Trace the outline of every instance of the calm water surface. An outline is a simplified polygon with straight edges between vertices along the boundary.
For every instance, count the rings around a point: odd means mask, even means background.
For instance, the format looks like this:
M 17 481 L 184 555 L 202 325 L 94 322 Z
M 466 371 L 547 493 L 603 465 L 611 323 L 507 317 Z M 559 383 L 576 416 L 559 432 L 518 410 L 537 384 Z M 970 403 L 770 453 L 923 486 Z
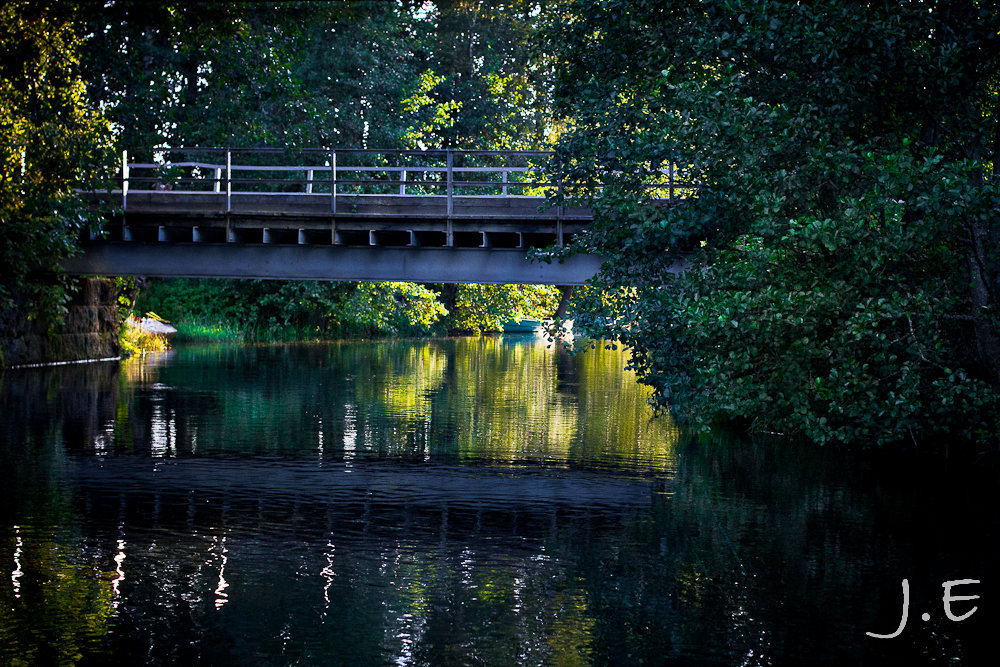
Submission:
M 538 341 L 506 338 L 183 349 L 146 360 L 7 371 L 0 393 L 0 664 L 485 665 L 671 664 L 768 665 L 998 664 L 998 477 L 991 462 L 848 454 L 790 443 L 683 437 L 666 418 L 653 419 L 621 351 L 596 349 L 573 356 Z M 951 587 L 950 609 L 944 609 L 944 582 L 978 580 Z

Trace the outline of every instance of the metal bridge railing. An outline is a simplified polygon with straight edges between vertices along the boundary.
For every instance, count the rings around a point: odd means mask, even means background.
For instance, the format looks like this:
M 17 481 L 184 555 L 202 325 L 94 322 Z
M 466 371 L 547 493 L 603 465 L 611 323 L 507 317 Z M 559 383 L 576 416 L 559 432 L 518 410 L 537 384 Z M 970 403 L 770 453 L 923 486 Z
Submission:
M 123 151 L 120 178 L 123 209 L 127 209 L 129 191 L 212 192 L 225 195 L 227 212 L 231 210 L 233 193 L 295 193 L 330 197 L 332 213 L 337 213 L 337 197 L 349 195 L 445 196 L 448 215 L 452 215 L 455 196 L 522 197 L 554 197 L 561 208 L 566 188 L 560 178 L 550 176 L 551 165 L 559 159 L 552 151 L 337 149 L 219 148 L 188 147 L 146 149 L 152 160 L 130 161 L 128 151 Z M 673 163 L 658 171 L 659 182 L 644 183 L 643 187 L 664 195 L 670 201 L 694 188 L 679 176 Z M 200 159 L 184 159 L 192 156 L 205 156 Z

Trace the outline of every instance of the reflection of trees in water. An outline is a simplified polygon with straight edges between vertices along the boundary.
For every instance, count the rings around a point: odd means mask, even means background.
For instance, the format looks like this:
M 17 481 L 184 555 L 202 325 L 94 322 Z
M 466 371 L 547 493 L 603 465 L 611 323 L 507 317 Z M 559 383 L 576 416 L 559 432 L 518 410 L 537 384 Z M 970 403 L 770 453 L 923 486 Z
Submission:
M 103 429 L 107 418 L 112 412 L 118 389 L 118 364 L 113 362 L 96 362 L 45 367 L 6 370 L 0 378 L 0 442 L 19 443 L 30 435 L 41 441 L 54 438 L 72 448 L 91 446 L 93 437 Z
M 441 429 L 447 443 L 463 457 L 496 461 L 536 460 L 564 462 L 576 434 L 576 405 L 557 391 L 555 355 L 542 341 L 508 343 L 502 337 L 460 339 L 455 342 L 455 363 L 449 369 L 448 390 L 442 410 L 447 417 L 446 429 Z
M 580 439 L 576 461 L 600 461 L 610 465 L 638 465 L 655 470 L 671 470 L 675 465 L 675 450 L 679 437 L 678 430 L 668 414 L 654 418 L 647 402 L 651 392 L 649 387 L 637 383 L 634 371 L 624 370 L 629 358 L 628 352 L 622 348 L 612 349 L 599 344 L 588 349 L 581 344 L 582 350 L 573 357 L 574 381 L 581 389 L 577 391 Z
M 169 462 L 142 476 L 127 468 L 104 480 L 85 470 L 78 505 L 90 507 L 92 540 L 112 550 L 120 521 L 128 544 L 125 607 L 148 610 L 120 620 L 121 641 L 136 652 L 152 643 L 202 655 L 282 655 L 309 662 L 332 651 L 379 663 L 393 655 L 431 664 L 476 655 L 491 665 L 518 654 L 526 663 L 643 661 L 683 663 L 691 654 L 715 653 L 723 663 L 764 664 L 777 656 L 854 660 L 882 649 L 853 642 L 836 643 L 837 632 L 857 633 L 883 625 L 892 614 L 852 616 L 869 602 L 871 559 L 899 535 L 856 541 L 852 533 L 873 531 L 870 490 L 838 480 L 827 456 L 796 463 L 771 449 L 716 444 L 709 452 L 694 444 L 683 451 L 675 478 L 624 481 L 638 492 L 616 496 L 606 475 L 604 493 L 587 485 L 596 473 L 564 471 L 551 480 L 576 485 L 554 502 L 521 491 L 500 497 L 495 490 L 508 479 L 520 484 L 555 473 L 522 471 L 489 478 L 485 469 L 413 467 L 405 463 L 357 462 L 334 469 L 313 464 Z M 224 606 L 217 593 L 224 576 L 227 584 Z M 164 534 L 173 536 L 169 546 L 159 544 Z
M 440 340 L 366 342 L 320 345 L 180 350 L 174 362 L 153 372 L 139 360 L 125 365 L 131 394 L 118 411 L 118 426 L 114 434 L 121 448 L 146 447 L 157 457 L 223 450 L 244 455 L 275 453 L 316 453 L 327 459 L 361 454 L 422 457 L 430 455 L 493 461 L 595 462 L 606 458 L 609 464 L 638 462 L 662 468 L 677 436 L 668 418 L 651 420 L 644 390 L 624 368 L 625 353 L 598 348 L 573 357 L 541 340 L 511 342 L 499 337 Z
M 83 553 L 49 528 L 15 525 L 0 530 L 0 562 L 11 567 L 9 578 L 0 579 L 0 662 L 5 665 L 74 665 L 87 655 L 101 652 L 103 639 L 109 629 L 111 620 L 112 574 L 98 568 L 103 560 L 94 553 Z

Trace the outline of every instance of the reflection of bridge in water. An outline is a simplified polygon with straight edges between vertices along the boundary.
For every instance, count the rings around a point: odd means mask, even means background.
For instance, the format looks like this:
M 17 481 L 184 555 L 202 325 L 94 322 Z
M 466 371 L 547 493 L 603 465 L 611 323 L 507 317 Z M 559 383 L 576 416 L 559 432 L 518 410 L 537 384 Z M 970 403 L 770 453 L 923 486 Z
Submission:
M 671 484 L 669 473 L 650 471 L 649 477 L 616 476 L 603 469 L 557 468 L 526 464 L 517 466 L 437 464 L 364 456 L 308 460 L 278 459 L 237 461 L 216 459 L 112 456 L 102 457 L 81 456 L 75 459 L 76 485 L 100 494 L 112 488 L 107 497 L 117 502 L 130 496 L 143 496 L 159 508 L 168 496 L 181 506 L 218 503 L 220 509 L 257 505 L 261 501 L 276 507 L 284 504 L 322 508 L 323 512 L 340 510 L 356 502 L 371 510 L 395 508 L 398 519 L 403 508 L 432 513 L 454 511 L 473 516 L 510 517 L 518 512 L 548 516 L 585 507 L 589 513 L 621 514 L 650 504 L 657 493 L 663 493 Z
M 179 149 L 202 159 L 174 162 L 159 154 L 160 161 L 132 162 L 123 154 L 120 190 L 87 195 L 92 202 L 113 208 L 102 239 L 91 239 L 81 256 L 65 262 L 66 271 L 74 274 L 439 282 L 581 284 L 599 269 L 601 258 L 580 254 L 552 264 L 529 260 L 528 249 L 564 245 L 593 221 L 591 209 L 562 202 L 562 183 L 547 176 L 545 169 L 553 154 L 541 151 L 445 151 L 305 150 L 297 152 L 292 165 L 281 150 Z M 661 186 L 670 202 L 676 194 L 672 167 Z

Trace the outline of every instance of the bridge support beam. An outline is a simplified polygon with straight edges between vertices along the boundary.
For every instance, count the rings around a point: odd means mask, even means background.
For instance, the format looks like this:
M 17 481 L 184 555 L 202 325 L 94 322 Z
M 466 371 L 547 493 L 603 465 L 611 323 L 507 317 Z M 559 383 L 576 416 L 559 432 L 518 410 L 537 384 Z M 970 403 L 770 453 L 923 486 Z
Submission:
M 67 273 L 81 275 L 221 278 L 247 278 L 350 281 L 387 281 L 429 283 L 501 283 L 580 285 L 597 272 L 602 260 L 594 255 L 575 255 L 560 263 L 530 262 L 522 249 L 491 249 L 431 247 L 357 247 L 284 244 L 182 243 L 106 242 L 88 246 L 82 255 L 68 259 L 62 264 Z

